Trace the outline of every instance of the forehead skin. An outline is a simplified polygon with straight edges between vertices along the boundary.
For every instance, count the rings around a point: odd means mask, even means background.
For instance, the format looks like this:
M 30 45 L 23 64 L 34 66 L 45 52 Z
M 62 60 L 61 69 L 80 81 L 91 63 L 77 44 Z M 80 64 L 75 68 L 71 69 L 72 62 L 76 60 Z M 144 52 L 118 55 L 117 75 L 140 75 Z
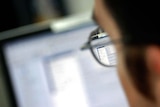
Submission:
M 111 39 L 116 40 L 116 39 L 120 39 L 120 32 L 118 27 L 115 21 L 111 15 L 109 10 L 105 4 L 104 5 L 104 0 L 95 0 L 95 2 L 94 13 L 93 13 L 97 21 L 97 22 L 99 25 L 101 27 L 110 35 Z

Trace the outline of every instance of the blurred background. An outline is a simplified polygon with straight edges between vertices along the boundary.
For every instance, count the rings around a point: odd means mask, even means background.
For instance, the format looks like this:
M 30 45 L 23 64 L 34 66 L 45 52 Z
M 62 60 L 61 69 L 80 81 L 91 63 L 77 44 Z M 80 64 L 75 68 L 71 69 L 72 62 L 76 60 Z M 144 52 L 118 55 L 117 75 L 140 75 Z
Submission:
M 95 30 L 96 26 L 91 18 L 94 2 L 94 0 L 1 0 L 0 3 L 0 107 L 16 107 L 17 104 L 20 107 L 108 107 L 118 107 L 122 105 L 121 107 L 128 107 L 126 101 L 125 96 L 121 87 L 115 68 L 107 68 L 100 65 L 95 59 L 88 48 L 90 48 L 89 44 L 85 44 L 91 31 Z M 102 46 L 99 40 L 101 40 L 103 45 L 104 41 L 111 43 L 109 38 L 104 32 L 103 35 L 94 36 L 94 38 L 89 40 L 96 40 L 95 38 L 98 37 L 98 42 L 94 41 L 94 52 L 96 58 L 103 61 L 107 61 L 116 62 L 114 56 L 116 54 L 112 45 Z M 103 37 L 107 37 L 105 41 Z M 80 48 L 83 47 L 83 50 Z
M 92 11 L 94 3 L 94 0 L 1 0 L 0 3 L 0 36 L 2 39 L 4 35 L 2 33 L 6 31 L 24 26 L 33 24 L 37 23 L 54 21 L 62 19 L 66 17 L 78 14 L 82 14 L 89 11 Z M 0 63 L 0 107 L 11 107 L 11 105 L 12 104 L 8 103 L 11 96 L 8 95 L 8 84 L 6 84 L 4 77 L 4 73 L 1 66 L 1 61 Z M 9 33 L 9 35 L 12 35 L 12 33 Z M 29 29 L 30 30 L 33 28 Z M 17 33 L 16 31 L 15 34 Z M 0 58 L 1 60 L 1 55 Z
M 52 20 L 51 21 L 57 20 L 70 16 L 83 13 L 88 11 L 92 11 L 94 3 L 94 0 L 1 0 L 0 3 L 0 33 L 6 31 L 20 27 L 32 24 L 44 22 Z M 2 69 L 0 64 L 0 107 L 10 107 L 10 104 L 8 103 L 9 99 L 6 93 L 8 93 L 6 89 L 7 85 L 3 81 L 4 79 Z M 0 34 L 0 37 L 4 36 Z
M 1 0 L 0 7 L 0 32 L 8 30 L 22 26 L 28 25 L 30 24 L 42 22 L 50 20 L 55 20 L 66 17 L 72 15 L 81 13 L 92 10 L 94 4 L 94 0 Z

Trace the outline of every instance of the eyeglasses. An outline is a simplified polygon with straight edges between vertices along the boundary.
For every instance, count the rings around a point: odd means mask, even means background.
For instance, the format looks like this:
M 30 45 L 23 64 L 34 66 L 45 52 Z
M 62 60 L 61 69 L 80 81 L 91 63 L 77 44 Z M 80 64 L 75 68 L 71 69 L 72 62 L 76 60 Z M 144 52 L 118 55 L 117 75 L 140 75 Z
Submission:
M 96 61 L 100 64 L 106 67 L 111 67 L 116 66 L 116 51 L 112 41 L 110 39 L 107 33 L 106 33 L 100 28 L 98 28 L 92 32 L 91 33 L 89 37 L 88 42 L 84 44 L 81 48 L 81 50 L 88 49 L 90 49 L 91 52 Z

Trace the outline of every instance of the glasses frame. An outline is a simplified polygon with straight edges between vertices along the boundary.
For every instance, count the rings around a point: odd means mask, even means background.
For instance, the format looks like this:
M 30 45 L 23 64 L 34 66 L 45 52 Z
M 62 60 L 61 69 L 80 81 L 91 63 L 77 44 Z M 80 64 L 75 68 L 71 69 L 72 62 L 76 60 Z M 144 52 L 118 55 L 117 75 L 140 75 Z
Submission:
M 107 65 L 101 62 L 96 56 L 93 50 L 94 46 L 91 45 L 91 42 L 96 39 L 93 39 L 93 37 L 101 33 L 102 33 L 102 32 L 98 33 L 100 32 L 95 33 L 97 34 L 91 33 L 88 39 L 88 42 L 86 44 L 87 48 L 89 48 L 91 52 L 91 53 L 96 61 L 101 65 L 105 67 L 114 67 L 117 65 Z M 111 41 L 110 41 L 105 44 L 111 44 Z M 96 30 L 97 30 L 101 28 L 97 28 Z M 107 37 L 109 36 L 107 35 L 106 35 Z M 103 33 L 104 33 L 105 32 L 103 32 Z M 97 39 L 98 39 L 98 38 L 97 37 Z

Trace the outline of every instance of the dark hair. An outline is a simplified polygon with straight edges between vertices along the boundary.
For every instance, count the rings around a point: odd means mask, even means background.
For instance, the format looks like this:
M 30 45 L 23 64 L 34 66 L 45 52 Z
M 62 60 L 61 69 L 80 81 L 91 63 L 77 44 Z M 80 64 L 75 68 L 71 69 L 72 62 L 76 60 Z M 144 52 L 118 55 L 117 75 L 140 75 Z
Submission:
M 148 0 L 104 0 L 104 2 L 108 10 L 109 9 L 111 13 L 111 14 L 117 23 L 119 28 L 121 32 L 123 42 L 124 42 L 125 49 L 126 67 L 127 65 L 129 75 L 131 76 L 134 83 L 136 87 L 142 94 L 151 99 L 154 100 L 154 98 L 152 94 L 150 85 L 148 79 L 148 71 L 145 60 L 145 49 L 148 45 L 153 44 L 160 45 L 160 17 L 159 13 L 160 9 L 159 2 L 158 0 L 146 1 Z
M 105 5 L 106 3 L 107 8 L 109 8 L 113 17 L 114 17 L 121 31 L 121 33 L 125 42 L 129 43 L 144 44 L 149 43 L 160 44 L 160 14 L 159 16 L 160 10 L 159 1 L 157 0 L 151 0 L 153 1 L 147 0 L 104 0 Z

